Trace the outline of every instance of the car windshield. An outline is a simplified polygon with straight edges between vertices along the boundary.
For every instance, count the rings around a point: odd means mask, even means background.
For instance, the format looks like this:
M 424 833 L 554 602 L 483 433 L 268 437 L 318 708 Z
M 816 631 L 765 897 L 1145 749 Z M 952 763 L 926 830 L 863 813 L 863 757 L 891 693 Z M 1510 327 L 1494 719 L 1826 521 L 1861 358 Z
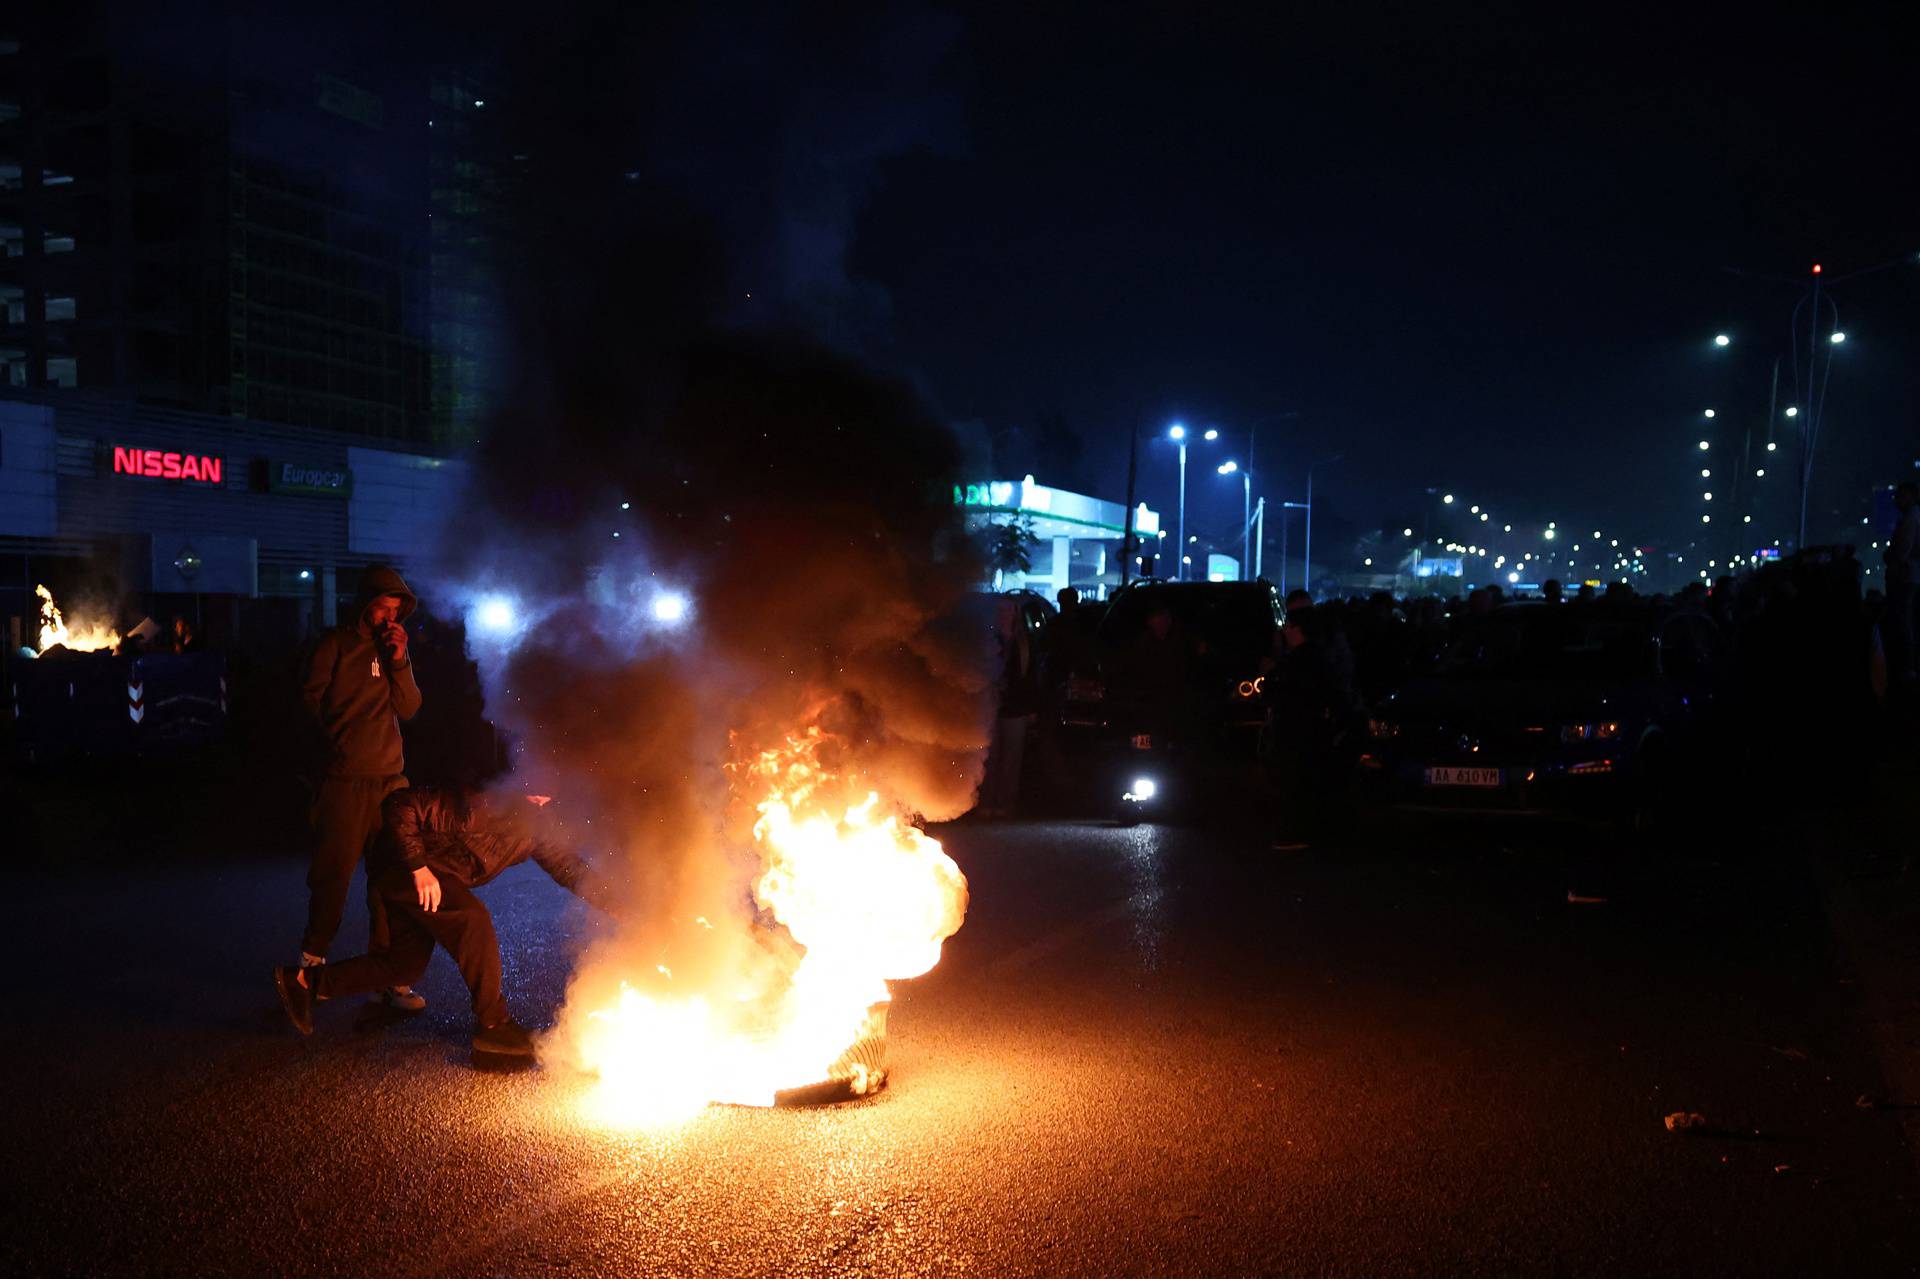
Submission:
M 1593 615 L 1565 607 L 1524 608 L 1469 621 L 1439 661 L 1435 673 L 1444 677 L 1469 678 L 1628 679 L 1653 673 L 1652 633 L 1647 623 L 1638 617 Z
M 1098 631 L 1101 643 L 1109 649 L 1129 649 L 1145 630 L 1147 619 L 1162 607 L 1170 611 L 1178 628 L 1191 639 L 1222 655 L 1245 658 L 1269 651 L 1278 620 L 1272 588 L 1262 583 L 1210 584 L 1154 586 L 1128 591 L 1114 600 Z

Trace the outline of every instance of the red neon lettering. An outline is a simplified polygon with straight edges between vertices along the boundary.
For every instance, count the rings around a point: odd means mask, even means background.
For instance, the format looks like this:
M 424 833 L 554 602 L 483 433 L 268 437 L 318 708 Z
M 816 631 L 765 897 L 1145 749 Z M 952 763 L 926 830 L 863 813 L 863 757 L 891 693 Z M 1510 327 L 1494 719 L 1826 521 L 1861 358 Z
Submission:
M 150 477 L 189 480 L 216 485 L 222 482 L 223 459 L 203 455 L 113 446 L 113 472 Z

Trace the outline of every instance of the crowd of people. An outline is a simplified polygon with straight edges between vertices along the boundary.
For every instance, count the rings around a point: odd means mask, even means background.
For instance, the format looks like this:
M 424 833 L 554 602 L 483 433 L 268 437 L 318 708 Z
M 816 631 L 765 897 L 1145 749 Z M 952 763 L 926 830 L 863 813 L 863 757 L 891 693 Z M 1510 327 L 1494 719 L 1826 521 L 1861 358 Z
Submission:
M 1910 483 L 1897 490 L 1901 521 L 1885 556 L 1887 590 L 1865 588 L 1865 569 L 1850 546 L 1817 547 L 1668 594 L 1640 594 L 1624 581 L 1566 589 L 1549 579 L 1538 593 L 1515 598 L 1497 585 L 1476 586 L 1462 595 L 1397 598 L 1390 593 L 1317 602 L 1304 591 L 1292 591 L 1260 665 L 1260 750 L 1282 845 L 1304 843 L 1325 798 L 1348 785 L 1368 715 L 1398 689 L 1474 644 L 1488 620 L 1514 605 L 1568 610 L 1568 617 L 1633 614 L 1658 635 L 1662 621 L 1683 612 L 1704 619 L 1713 642 L 1688 658 L 1714 689 L 1715 749 L 1765 752 L 1770 774 L 1829 789 L 1849 786 L 1915 702 L 1914 596 L 1920 569 L 1920 498 Z M 1057 612 L 1036 638 L 1023 631 L 1007 651 L 999 726 L 984 799 L 990 816 L 1043 800 L 1055 780 L 1021 764 L 1027 737 L 1057 731 L 1081 681 L 1124 683 L 1136 697 L 1131 731 L 1198 737 L 1191 720 L 1218 691 L 1200 678 L 1202 637 L 1185 633 L 1170 609 L 1160 606 L 1122 648 L 1101 642 L 1102 603 L 1082 601 L 1072 589 L 1059 592 Z

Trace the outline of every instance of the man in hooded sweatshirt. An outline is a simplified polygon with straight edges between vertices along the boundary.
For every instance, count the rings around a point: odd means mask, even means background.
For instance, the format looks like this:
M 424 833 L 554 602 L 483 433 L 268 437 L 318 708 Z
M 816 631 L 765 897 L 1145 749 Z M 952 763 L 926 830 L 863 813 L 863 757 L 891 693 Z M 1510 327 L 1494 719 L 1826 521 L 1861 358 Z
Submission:
M 371 838 L 381 829 L 381 803 L 388 794 L 407 787 L 400 725 L 419 711 L 422 699 L 414 680 L 404 623 L 418 602 L 396 569 L 376 564 L 363 571 L 353 620 L 322 633 L 309 652 L 302 678 L 303 702 L 325 738 L 327 759 L 313 811 L 316 840 L 308 878 L 310 897 L 300 965 L 321 965 L 340 924 L 352 876 Z M 369 949 L 378 953 L 389 945 L 385 905 L 369 883 Z M 425 1000 L 404 984 L 381 989 L 377 996 L 392 1007 L 413 1011 L 424 1007 Z

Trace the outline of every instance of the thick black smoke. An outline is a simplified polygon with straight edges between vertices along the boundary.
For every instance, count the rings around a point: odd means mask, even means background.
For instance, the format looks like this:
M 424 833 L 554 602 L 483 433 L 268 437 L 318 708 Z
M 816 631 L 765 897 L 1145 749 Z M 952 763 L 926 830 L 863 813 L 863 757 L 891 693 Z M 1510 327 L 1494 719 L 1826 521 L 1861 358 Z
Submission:
M 670 960 L 684 983 L 690 968 L 734 975 L 774 944 L 743 925 L 753 864 L 751 800 L 736 787 L 742 765 L 812 729 L 826 734 L 820 762 L 842 775 L 850 799 L 874 789 L 894 810 L 938 820 L 966 811 L 976 789 L 990 726 L 989 636 L 961 608 L 980 572 L 950 496 L 961 466 L 955 438 L 907 385 L 828 345 L 811 325 L 833 290 L 808 289 L 803 305 L 743 311 L 738 278 L 786 250 L 738 239 L 740 226 L 786 226 L 784 216 L 716 216 L 711 183 L 680 184 L 684 145 L 670 165 L 611 157 L 612 129 L 556 84 L 549 120 L 582 126 L 539 171 L 556 177 L 519 192 L 526 242 L 504 296 L 517 328 L 517 384 L 475 457 L 469 495 L 443 546 L 439 592 L 492 619 L 469 627 L 487 683 L 489 715 L 513 737 L 511 789 L 555 796 L 554 815 L 624 886 L 624 926 L 582 967 L 589 1000 Z M 811 193 L 808 208 L 848 219 L 878 154 L 862 143 L 842 201 Z M 608 82 L 607 52 L 577 38 L 560 44 L 580 65 L 556 70 L 589 85 Z M 715 166 L 781 156 L 776 174 L 807 166 L 758 144 L 712 155 Z M 636 151 L 673 111 L 632 102 Z

